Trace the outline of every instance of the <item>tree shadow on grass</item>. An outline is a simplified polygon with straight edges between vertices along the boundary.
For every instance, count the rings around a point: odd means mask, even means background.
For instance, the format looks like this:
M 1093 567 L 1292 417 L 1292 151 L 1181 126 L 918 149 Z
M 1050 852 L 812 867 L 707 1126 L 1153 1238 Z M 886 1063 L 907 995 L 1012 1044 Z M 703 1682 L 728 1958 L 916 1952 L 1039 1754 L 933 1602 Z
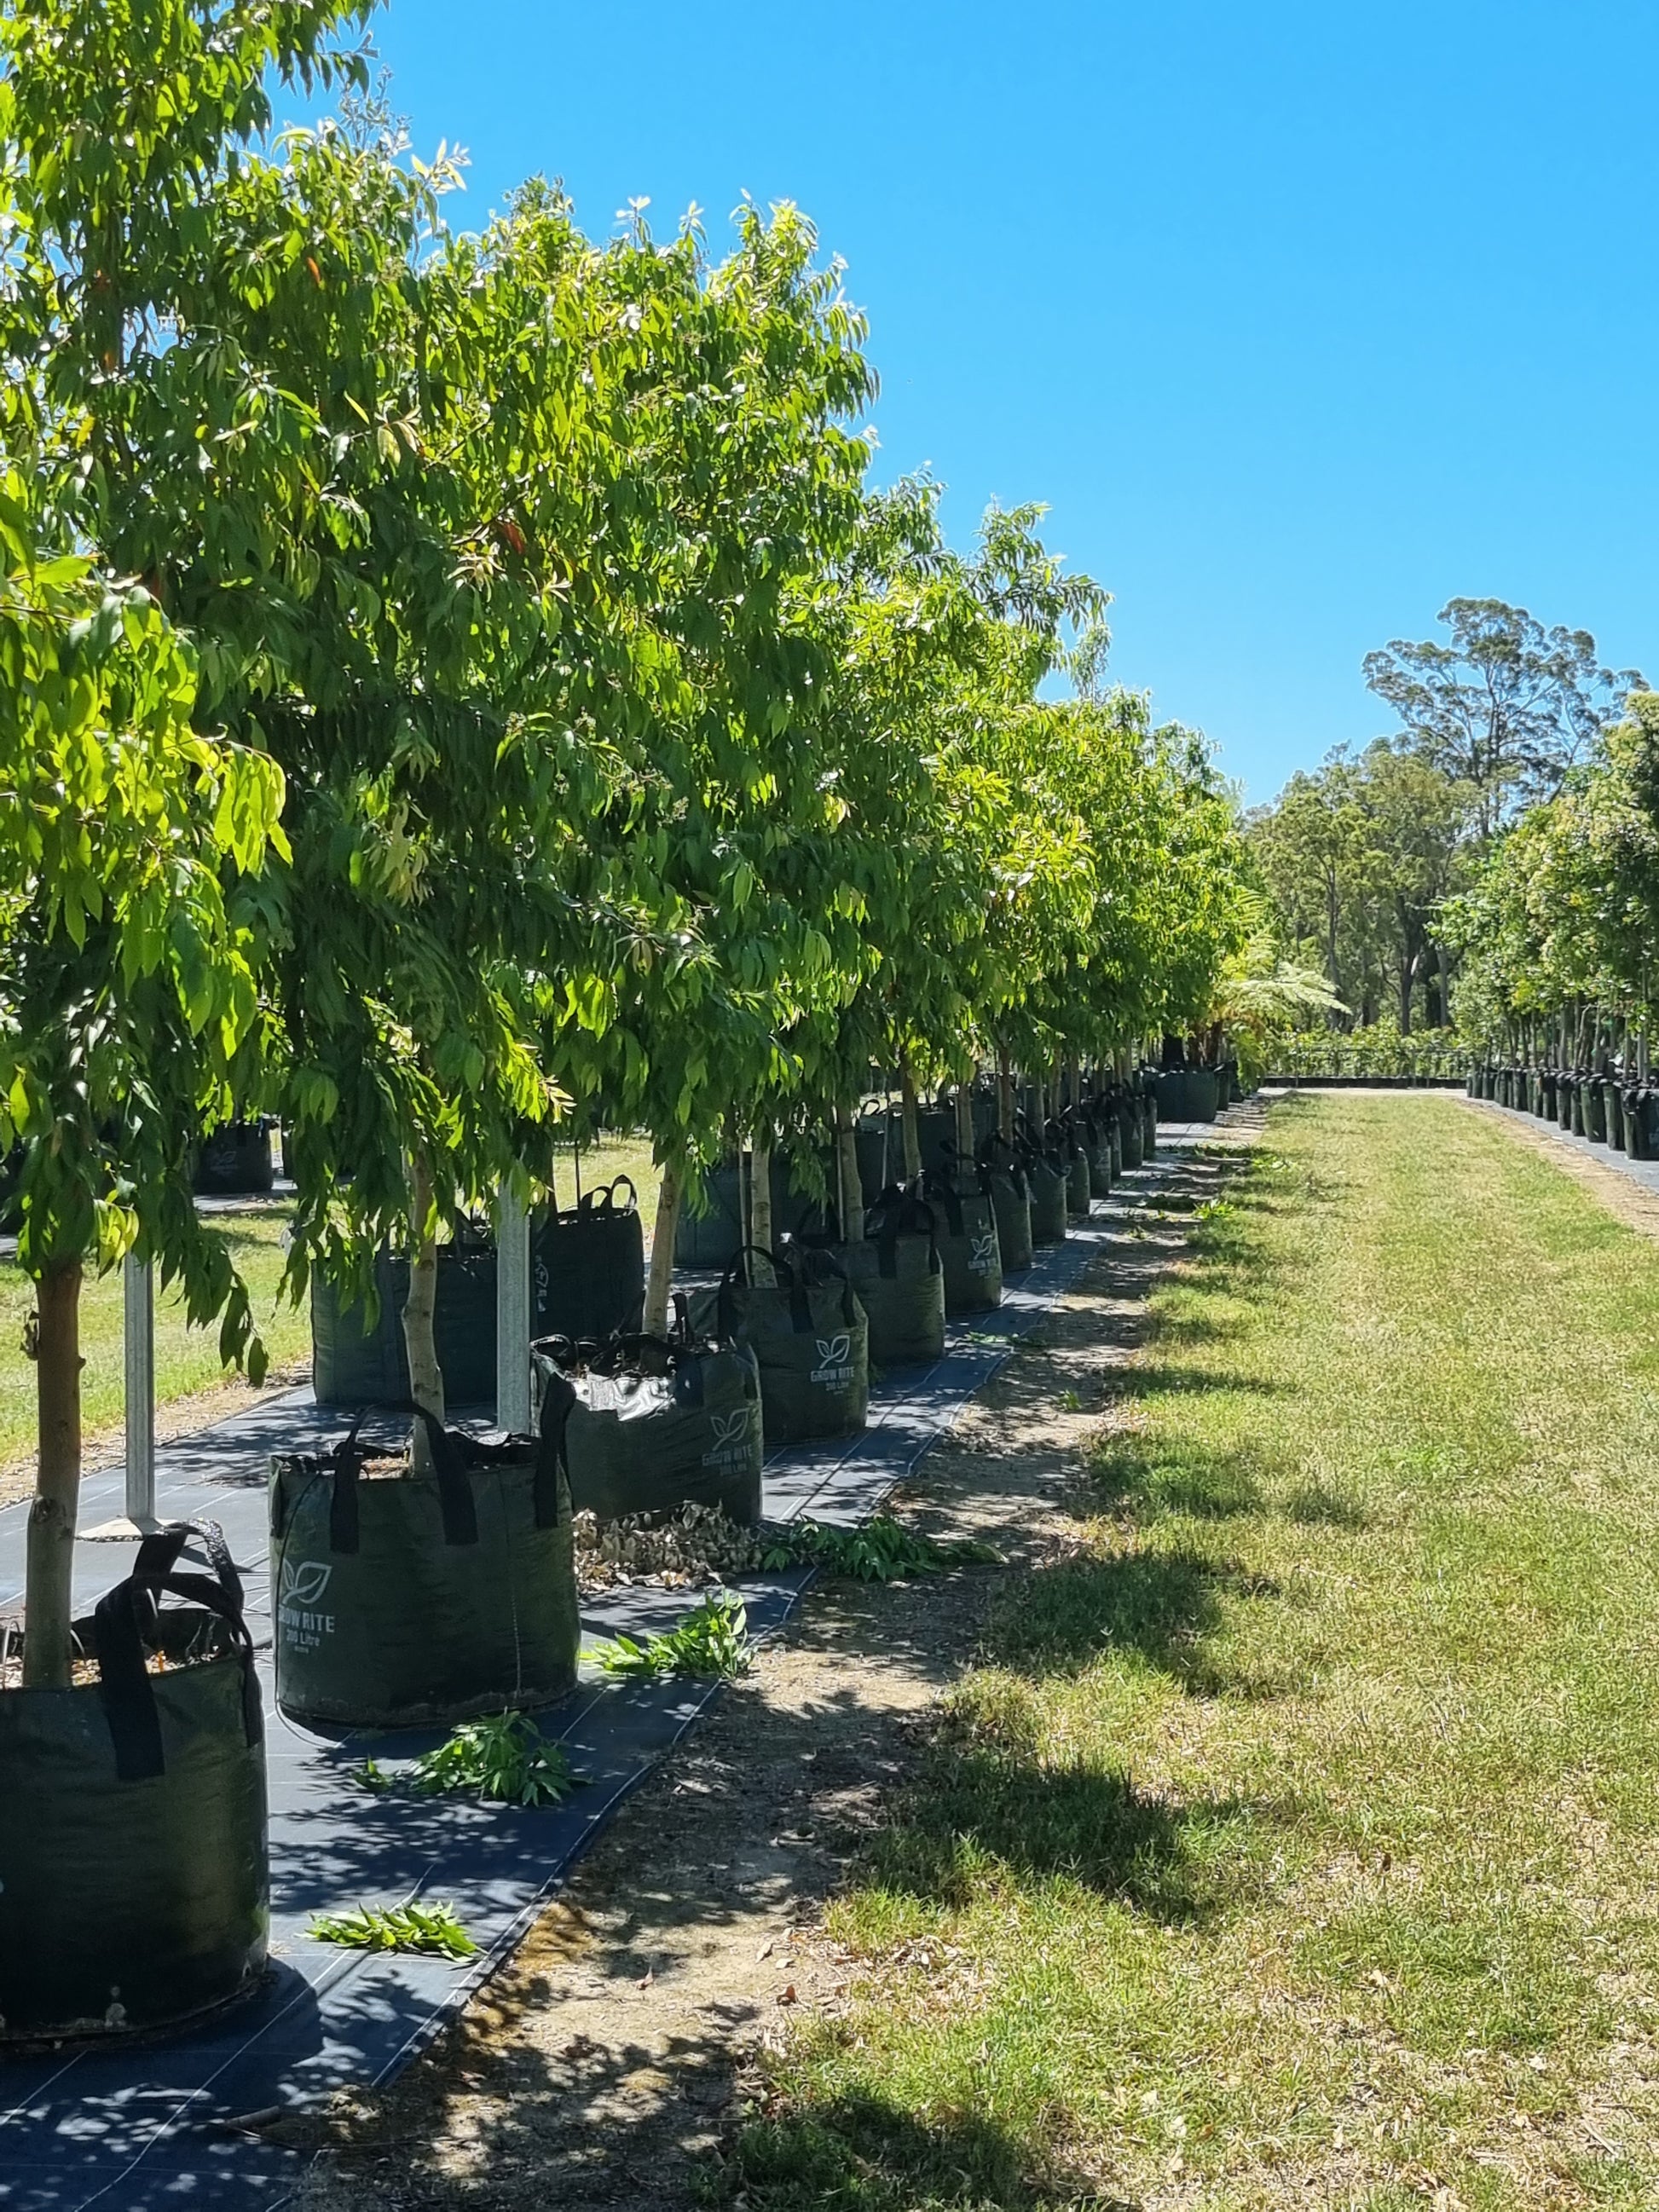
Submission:
M 1217 1657 L 1211 1640 L 1225 1625 L 1222 1600 L 1274 1601 L 1284 1594 L 1275 1580 L 1182 1547 L 1076 1559 L 1032 1572 L 1020 1585 L 1018 1601 L 999 1609 L 989 1633 L 987 1654 L 992 1663 L 1032 1683 L 1079 1674 L 1109 1652 L 1129 1654 L 1196 1696 L 1264 1698 L 1284 1694 L 1296 1685 L 1289 1680 L 1231 1667 Z
M 1113 1380 L 1124 1397 L 1142 1397 L 1157 1394 L 1192 1395 L 1217 1392 L 1260 1397 L 1288 1396 L 1296 1394 L 1297 1385 L 1273 1376 L 1139 1360 L 1114 1373 Z
M 1193 1924 L 1237 1903 L 1243 1892 L 1258 1887 L 1249 1844 L 1265 1819 L 1279 1826 L 1290 1815 L 1285 1808 L 1235 1796 L 1175 1801 L 1139 1790 L 1126 1771 L 1079 1762 L 1068 1766 L 1041 1762 L 971 1734 L 964 1738 L 947 1726 L 932 1748 L 908 1820 L 881 1832 L 870 1850 L 865 1870 L 868 1883 L 947 1909 L 962 1910 L 985 1890 L 987 1863 L 1006 1869 L 1022 1884 L 1062 1878 L 1167 1924 Z
M 1108 1435 L 1091 1456 L 1088 1473 L 1091 1491 L 1102 1503 L 1152 1520 L 1172 1513 L 1214 1521 L 1258 1513 L 1265 1504 L 1261 1480 L 1254 1459 L 1246 1454 L 1217 1454 L 1170 1442 L 1149 1451 L 1145 1439 L 1132 1433 Z
M 994 2205 L 1001 2212 L 1140 2212 L 1137 2203 L 1099 2193 L 1060 2172 L 1036 2172 L 1030 2148 L 981 2112 L 962 2110 L 927 2124 L 889 2100 L 864 2093 L 848 2093 L 821 2103 L 793 2105 L 745 2126 L 736 2143 L 732 2171 L 753 2212 L 808 2212 L 808 2207 L 832 2205 L 845 2212 L 980 2212 Z
M 1359 1531 L 1370 1526 L 1371 1517 L 1359 1504 L 1321 1484 L 1309 1484 L 1297 1488 L 1285 1500 L 1284 1516 L 1297 1523 L 1311 1526 L 1326 1526 L 1349 1531 Z

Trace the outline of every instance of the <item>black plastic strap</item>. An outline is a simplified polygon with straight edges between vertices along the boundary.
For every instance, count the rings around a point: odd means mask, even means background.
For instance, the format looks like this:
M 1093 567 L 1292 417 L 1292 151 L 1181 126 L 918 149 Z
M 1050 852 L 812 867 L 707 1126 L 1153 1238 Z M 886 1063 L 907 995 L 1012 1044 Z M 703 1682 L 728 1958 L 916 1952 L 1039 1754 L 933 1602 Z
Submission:
M 364 1415 L 358 1414 L 343 1439 L 328 1454 L 333 1470 L 330 1510 L 330 1550 L 337 1554 L 356 1554 L 360 1547 L 359 1475 L 365 1454 L 356 1449 L 356 1439 Z
M 539 1530 L 557 1526 L 559 1516 L 561 1473 L 568 1480 L 567 1433 L 568 1417 L 577 1401 L 577 1392 L 567 1375 L 554 1368 L 544 1375 L 533 1491 L 535 1524 Z
M 165 1772 L 165 1752 L 145 1645 L 156 1636 L 160 1599 L 163 1593 L 178 1596 L 225 1621 L 242 1667 L 242 1704 L 246 1741 L 251 1746 L 260 1741 L 263 1723 L 251 1638 L 244 1619 L 242 1587 L 217 1523 L 204 1521 L 173 1523 L 143 1540 L 131 1575 L 100 1598 L 93 1615 L 93 1644 L 99 1668 L 100 1699 L 111 1735 L 118 1776 L 123 1782 L 154 1778 Z M 185 1543 L 193 1534 L 201 1541 L 215 1571 L 211 1576 L 178 1573 L 175 1567 Z
M 453 1546 L 477 1545 L 478 1538 L 476 1498 L 456 1437 L 427 1409 L 412 1404 L 404 1409 L 421 1419 L 426 1428 L 434 1476 L 438 1487 L 444 1542 Z
M 954 1181 L 949 1175 L 930 1181 L 926 1188 L 928 1200 L 943 1206 L 946 1217 L 948 1235 L 959 1238 L 964 1234 L 964 1217 L 962 1199 L 955 1186 Z

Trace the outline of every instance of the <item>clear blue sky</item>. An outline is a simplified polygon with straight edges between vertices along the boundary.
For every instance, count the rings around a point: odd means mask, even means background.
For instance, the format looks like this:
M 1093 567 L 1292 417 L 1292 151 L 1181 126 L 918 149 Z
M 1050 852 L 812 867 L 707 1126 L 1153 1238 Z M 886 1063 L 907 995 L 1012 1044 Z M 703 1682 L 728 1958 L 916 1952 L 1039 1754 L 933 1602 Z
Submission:
M 929 462 L 950 486 L 949 526 L 965 538 L 987 498 L 1046 500 L 1051 542 L 1112 589 L 1115 674 L 1152 692 L 1158 710 L 1203 726 L 1255 799 L 1340 739 L 1365 739 L 1390 726 L 1358 676 L 1364 651 L 1395 635 L 1426 636 L 1446 597 L 1493 593 L 1595 633 L 1607 657 L 1659 678 L 1659 228 L 1650 106 L 1659 72 L 1659 9 L 1648 0 L 1139 1 L 1140 4 L 901 0 L 709 9 L 647 0 L 390 0 L 373 32 L 420 150 L 460 142 L 473 162 L 457 221 L 471 228 L 528 173 L 562 175 L 590 231 L 638 195 L 665 228 L 695 199 L 718 242 L 739 195 L 797 200 L 848 266 L 848 289 L 872 316 L 884 476 Z

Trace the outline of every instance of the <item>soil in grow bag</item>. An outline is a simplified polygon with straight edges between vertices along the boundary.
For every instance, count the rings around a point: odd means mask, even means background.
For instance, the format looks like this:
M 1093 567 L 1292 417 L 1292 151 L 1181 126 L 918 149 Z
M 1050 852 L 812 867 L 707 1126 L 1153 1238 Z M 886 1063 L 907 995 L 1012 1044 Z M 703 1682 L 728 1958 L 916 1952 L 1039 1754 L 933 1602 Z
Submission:
M 540 1340 L 531 1346 L 544 1393 L 566 1388 L 571 1397 L 563 1437 L 574 1507 L 606 1518 L 676 1510 L 690 1502 L 716 1507 L 734 1521 L 752 1526 L 761 1515 L 763 1438 L 760 1373 L 755 1351 L 694 1333 L 684 1298 L 677 1295 L 678 1321 L 668 1336 L 623 1335 L 598 1343 L 573 1344 L 563 1339 Z
M 203 1139 L 193 1179 L 196 1192 L 208 1195 L 250 1195 L 269 1194 L 274 1188 L 275 1173 L 271 1134 L 274 1125 L 269 1119 L 228 1123 Z
M 331 1406 L 403 1406 L 410 1400 L 410 1384 L 401 1317 L 409 1287 L 408 1261 L 383 1253 L 375 1264 L 379 1314 L 371 1329 L 362 1304 L 343 1308 L 336 1288 L 313 1271 L 311 1280 L 313 1390 L 319 1404 Z M 454 1238 L 438 1249 L 434 1329 L 437 1356 L 449 1402 L 457 1406 L 493 1404 L 496 1382 L 496 1255 L 489 1234 L 465 1224 Z
M 543 1400 L 540 1435 L 487 1443 L 422 1414 L 434 1462 L 431 1474 L 413 1474 L 404 1455 L 358 1443 L 356 1427 L 329 1453 L 274 1456 L 269 1491 L 276 1698 L 283 1711 L 304 1721 L 370 1727 L 441 1725 L 483 1712 L 548 1704 L 574 1685 L 580 1636 L 570 1494 L 562 1468 L 562 1419 L 569 1406 L 556 1395 Z
M 870 1360 L 878 1369 L 937 1360 L 943 1353 L 945 1327 L 945 1280 L 933 1208 L 910 1193 L 885 1198 L 866 1212 L 865 1241 L 834 1248 L 868 1319 Z
M 533 1335 L 566 1335 L 574 1340 L 638 1331 L 642 1324 L 645 1292 L 645 1246 L 635 1188 L 629 1176 L 624 1176 L 581 1194 L 574 1208 L 550 1210 L 537 1218 L 532 1236 L 531 1276 Z
M 834 1438 L 860 1432 L 866 1424 L 869 1382 L 868 1322 L 840 1261 L 828 1252 L 797 1246 L 769 1252 L 748 1246 L 729 1263 L 717 1291 L 702 1294 L 702 1311 L 712 1305 L 717 1336 L 751 1349 L 758 1364 L 764 1441 L 768 1446 Z M 693 1325 L 700 1317 L 699 1301 L 692 1302 Z
M 183 2025 L 253 1990 L 265 1969 L 269 1919 L 265 1769 L 259 1692 L 239 1578 L 216 1526 L 176 1523 L 143 1540 L 130 1574 L 76 1626 L 74 1683 L 69 1689 L 0 1688 L 0 2051 L 37 2040 L 100 2037 Z M 0 1686 L 21 1669 L 21 1640 L 0 1633 Z M 179 1571 L 185 1545 L 199 1541 L 210 1571 Z
M 988 1172 L 974 1169 L 963 1174 L 959 1165 L 955 1171 L 938 1170 L 923 1176 L 921 1194 L 933 1206 L 937 1239 L 943 1267 L 946 1318 L 996 1310 L 1002 1301 L 1002 1267 L 997 1224 Z
M 1028 1270 L 1033 1261 L 1030 1187 L 1022 1160 L 1013 1146 L 998 1132 L 993 1132 L 980 1145 L 980 1167 L 986 1176 L 997 1233 L 1003 1277 Z

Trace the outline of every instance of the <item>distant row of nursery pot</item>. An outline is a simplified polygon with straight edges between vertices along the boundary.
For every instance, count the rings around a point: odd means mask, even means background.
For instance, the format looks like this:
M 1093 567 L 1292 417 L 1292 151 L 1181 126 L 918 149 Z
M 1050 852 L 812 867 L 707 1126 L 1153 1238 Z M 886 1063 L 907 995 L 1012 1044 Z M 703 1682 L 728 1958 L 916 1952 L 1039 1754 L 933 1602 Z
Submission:
M 989 1086 L 902 1121 L 872 1115 L 830 1152 L 772 1152 L 762 1189 L 752 1152 L 715 1170 L 679 1226 L 680 1283 L 666 1331 L 644 1330 L 647 1249 L 632 1188 L 623 1180 L 540 1219 L 533 1248 L 537 1434 L 489 1439 L 417 1411 L 423 1454 L 365 1441 L 374 1411 L 412 1411 L 397 1334 L 397 1263 L 383 1262 L 378 1313 L 344 1309 L 324 1285 L 313 1292 L 317 1396 L 358 1409 L 342 1439 L 326 1452 L 279 1454 L 270 1474 L 270 1543 L 276 1702 L 290 1720 L 325 1727 L 425 1727 L 556 1701 L 574 1686 L 580 1640 L 572 1516 L 668 1513 L 695 1501 L 751 1526 L 760 1519 L 764 1449 L 853 1435 L 865 1425 L 872 1374 L 937 1360 L 950 1319 L 994 1310 L 1004 1287 L 1155 1145 L 1157 1079 L 1092 1082 L 1052 1117 L 1018 1115 Z M 16 1689 L 0 1699 L 0 2047 L 179 2024 L 231 2001 L 258 1983 L 265 1966 L 269 1896 L 260 1696 L 239 1577 L 215 1529 L 206 1523 L 148 1538 L 130 1575 L 76 1628 L 76 1677 L 67 1689 Z M 444 1245 L 436 1332 L 453 1402 L 486 1414 L 494 1374 L 494 1249 L 474 1232 Z
M 1638 1159 L 1659 1158 L 1659 1086 L 1631 1073 L 1519 1065 L 1479 1064 L 1470 1068 L 1467 1080 L 1468 1094 L 1525 1112 Z

